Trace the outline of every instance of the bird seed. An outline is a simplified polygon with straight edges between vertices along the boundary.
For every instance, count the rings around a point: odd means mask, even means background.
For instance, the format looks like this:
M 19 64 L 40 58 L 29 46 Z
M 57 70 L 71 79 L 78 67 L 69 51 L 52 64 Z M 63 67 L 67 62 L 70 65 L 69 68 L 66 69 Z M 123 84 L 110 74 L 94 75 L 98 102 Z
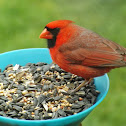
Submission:
M 96 100 L 97 97 L 100 92 L 95 88 L 94 82 L 89 83 L 89 84 L 84 87 L 83 87 L 78 91 L 74 93 L 69 93 L 70 90 L 74 90 L 77 86 L 83 82 L 84 80 L 83 78 L 73 74 L 66 72 L 60 68 L 60 67 L 53 63 L 49 64 L 39 62 L 35 64 L 33 63 L 28 63 L 24 66 L 21 66 L 17 64 L 14 66 L 10 64 L 6 66 L 4 71 L 0 71 L 0 115 L 5 117 L 9 117 L 13 118 L 31 120 L 41 120 L 54 119 L 63 117 L 73 115 L 86 109 L 95 104 Z

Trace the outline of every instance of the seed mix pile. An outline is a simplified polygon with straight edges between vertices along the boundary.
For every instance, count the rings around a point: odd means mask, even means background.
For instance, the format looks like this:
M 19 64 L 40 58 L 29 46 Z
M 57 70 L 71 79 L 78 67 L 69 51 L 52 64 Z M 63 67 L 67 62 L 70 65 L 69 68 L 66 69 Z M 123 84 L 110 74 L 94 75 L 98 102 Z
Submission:
M 2 116 L 21 119 L 32 120 L 42 120 L 58 118 L 67 116 L 75 114 L 84 110 L 88 108 L 94 104 L 98 95 L 100 92 L 96 90 L 93 81 L 90 84 L 83 87 L 78 91 L 75 93 L 69 93 L 69 91 L 74 89 L 85 80 L 81 77 L 79 77 L 76 75 L 66 72 L 59 67 L 55 64 L 48 64 L 40 62 L 39 62 L 35 64 L 33 63 L 28 63 L 24 66 L 21 66 L 17 64 L 14 66 L 11 64 L 8 65 L 2 73 L 0 70 L 0 115 Z

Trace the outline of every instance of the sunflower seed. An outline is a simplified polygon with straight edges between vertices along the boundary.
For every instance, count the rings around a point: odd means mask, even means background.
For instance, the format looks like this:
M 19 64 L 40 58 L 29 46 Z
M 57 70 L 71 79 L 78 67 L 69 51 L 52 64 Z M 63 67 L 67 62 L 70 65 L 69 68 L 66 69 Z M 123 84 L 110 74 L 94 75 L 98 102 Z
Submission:
M 25 105 L 23 104 L 25 103 L 19 102 L 15 104 L 18 106 L 23 107 Z M 10 105 L 10 104 L 9 103 L 9 105 Z
M 8 64 L 5 68 L 6 71 L 8 69 L 6 68 L 13 67 L 13 64 Z
M 4 79 L 3 82 L 3 84 L 8 85 L 9 83 L 10 82 Z M 4 75 L 3 76 L 4 78 Z
M 44 73 L 49 70 L 50 66 L 50 64 L 46 65 L 44 65 L 43 70 Z
M 33 112 L 34 110 L 34 108 L 31 108 L 26 111 L 30 112 Z
M 36 66 L 42 66 L 47 64 L 45 63 L 40 62 L 36 63 Z
M 6 111 L 7 111 L 9 107 L 8 106 L 7 104 L 4 109 Z
M 70 79 L 71 78 L 71 74 L 66 75 L 62 76 L 64 79 Z
M 38 102 L 37 98 L 35 97 L 33 97 L 33 102 L 34 106 L 37 106 Z
M 23 95 L 26 97 L 34 97 L 34 93 L 30 93 L 28 94 Z M 30 89 L 30 91 L 31 91 L 31 90 Z
M 77 101 L 79 98 L 79 96 L 78 95 L 74 95 L 72 98 L 73 101 Z
M 49 115 L 46 111 L 43 116 L 44 119 L 49 119 L 53 117 L 49 116 Z
M 4 106 L 0 105 L 0 110 L 3 111 L 4 111 Z
M 80 108 L 71 109 L 74 111 L 74 113 L 78 113 L 82 111 L 84 109 Z
M 27 63 L 26 66 L 32 66 L 32 63 Z
M 79 108 L 80 108 L 84 105 L 78 104 L 72 104 L 72 108 L 76 109 Z
M 53 98 L 55 99 L 53 100 L 57 101 L 61 99 L 63 97 L 61 96 L 57 96 Z
M 54 85 L 51 83 L 49 86 L 50 91 L 51 90 L 54 89 Z
M 74 103 L 74 100 L 71 98 L 67 98 L 67 101 L 70 103 Z
M 86 97 L 86 98 L 91 99 L 92 98 L 92 94 L 89 92 Z
M 85 95 L 85 91 L 79 91 L 74 94 L 76 94 L 81 97 L 84 97 Z
M 14 117 L 17 116 L 17 112 L 15 111 L 9 111 L 11 112 L 7 112 L 6 114 L 12 116 L 10 117 Z
M 34 116 L 34 120 L 39 120 L 41 118 L 38 116 Z
M 58 118 L 58 112 L 54 112 L 53 111 L 52 116 L 53 119 Z
M 23 108 L 16 105 L 13 105 L 13 108 L 18 111 L 21 111 L 22 109 Z
M 46 101 L 47 102 L 56 100 L 52 97 L 49 98 L 47 98 Z
M 46 98 L 46 96 L 44 95 L 40 95 L 38 98 L 38 104 L 41 104 Z
M 58 95 L 58 91 L 56 87 L 53 92 L 53 94 L 54 96 Z
M 0 104 L 1 104 L 6 101 L 0 99 Z
M 4 96 L 0 96 L 0 100 L 1 99 L 5 101 L 8 101 L 8 99 Z
M 85 110 L 93 105 L 91 104 L 86 104 L 84 109 L 82 110 Z
M 8 116 L 4 113 L 6 112 L 0 111 L 0 115 L 5 117 Z
M 49 90 L 49 86 L 45 84 L 43 86 L 43 91 L 48 91 Z
M 65 113 L 72 115 L 74 114 L 74 111 L 72 110 L 64 110 Z
M 25 90 L 25 86 L 23 85 L 18 85 L 18 89 L 22 91 Z
M 59 112 L 57 113 L 64 117 L 66 116 L 66 113 L 61 109 L 60 109 L 56 112 Z

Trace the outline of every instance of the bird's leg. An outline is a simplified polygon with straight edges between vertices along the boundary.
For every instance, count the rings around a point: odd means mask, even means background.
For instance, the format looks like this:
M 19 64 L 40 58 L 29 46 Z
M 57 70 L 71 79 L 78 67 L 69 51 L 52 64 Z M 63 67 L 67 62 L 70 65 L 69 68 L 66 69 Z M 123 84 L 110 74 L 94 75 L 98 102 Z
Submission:
M 86 80 L 83 82 L 77 87 L 72 91 L 72 93 L 74 92 L 78 92 L 76 91 L 80 90 L 81 87 L 85 86 L 90 83 L 93 79 L 93 78 L 88 79 L 90 80 Z
M 81 126 L 82 126 L 82 124 L 78 125 Z

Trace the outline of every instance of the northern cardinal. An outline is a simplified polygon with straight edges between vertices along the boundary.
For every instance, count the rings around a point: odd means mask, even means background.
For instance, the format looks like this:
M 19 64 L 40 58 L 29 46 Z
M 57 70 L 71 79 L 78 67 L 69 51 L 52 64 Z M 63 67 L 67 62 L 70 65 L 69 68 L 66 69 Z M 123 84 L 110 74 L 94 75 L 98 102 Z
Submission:
M 74 24 L 74 22 L 69 20 L 57 20 L 47 24 L 44 29 L 40 35 L 40 39 L 41 38 L 47 39 L 48 46 L 53 61 L 63 69 L 68 72 L 70 72 L 86 79 L 87 80 L 74 90 L 76 91 L 78 90 L 88 82 L 92 78 L 103 75 L 111 70 L 111 69 L 126 66 L 126 48 L 122 47 L 119 45 L 111 41 L 106 39 L 95 33 L 87 29 Z

